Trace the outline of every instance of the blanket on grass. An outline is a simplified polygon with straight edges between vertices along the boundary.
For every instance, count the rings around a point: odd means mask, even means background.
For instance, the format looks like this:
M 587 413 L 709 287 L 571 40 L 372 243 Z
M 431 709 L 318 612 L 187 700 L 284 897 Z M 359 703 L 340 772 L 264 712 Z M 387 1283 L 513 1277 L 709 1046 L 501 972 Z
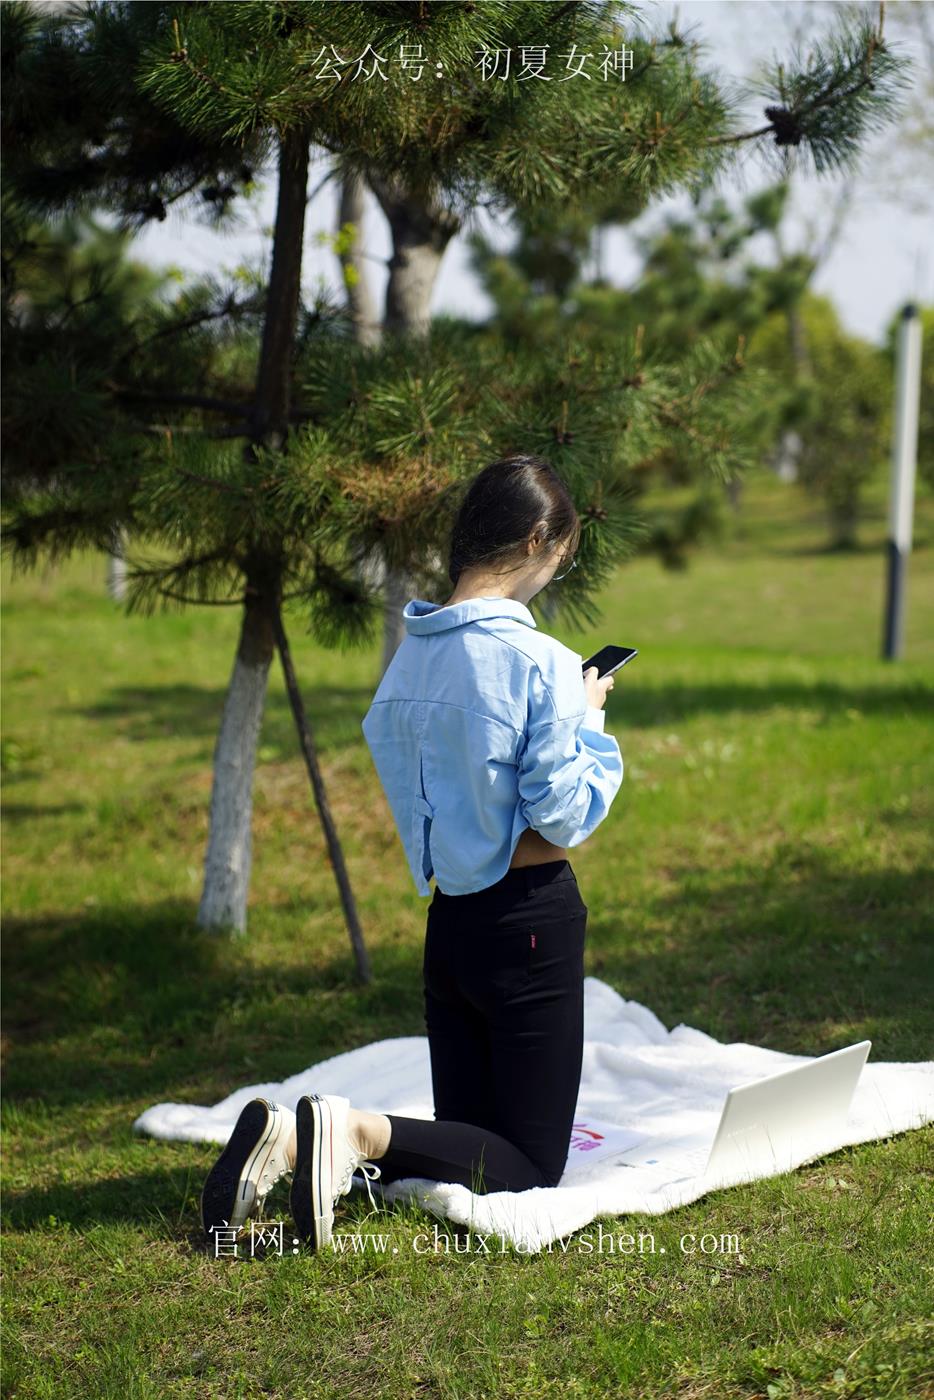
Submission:
M 410 1177 L 384 1186 L 385 1201 L 411 1197 L 432 1213 L 484 1235 L 507 1239 L 530 1254 L 602 1217 L 638 1213 L 658 1215 L 699 1198 L 713 1188 L 709 1179 L 677 1169 L 677 1150 L 711 1146 L 727 1090 L 811 1059 L 742 1042 L 724 1043 L 682 1022 L 669 1031 L 648 1007 L 623 997 L 597 977 L 585 979 L 585 1042 L 578 1105 L 565 1173 L 557 1186 L 520 1192 L 473 1193 L 463 1185 Z M 280 1082 L 245 1085 L 211 1107 L 159 1102 L 135 1119 L 134 1130 L 163 1139 L 225 1144 L 245 1103 L 260 1095 L 294 1109 L 301 1094 L 314 1092 L 346 1095 L 355 1108 L 426 1119 L 434 1118 L 427 1036 L 407 1036 L 381 1040 L 326 1059 Z M 882 1138 L 934 1121 L 934 1062 L 872 1062 L 872 1050 L 856 1088 L 846 1125 L 828 1150 Z M 637 1143 L 643 1144 L 636 1165 L 619 1157 Z M 652 1162 L 656 1149 L 670 1161 L 667 1167 Z M 737 1183 L 727 1177 L 717 1180 L 717 1189 Z

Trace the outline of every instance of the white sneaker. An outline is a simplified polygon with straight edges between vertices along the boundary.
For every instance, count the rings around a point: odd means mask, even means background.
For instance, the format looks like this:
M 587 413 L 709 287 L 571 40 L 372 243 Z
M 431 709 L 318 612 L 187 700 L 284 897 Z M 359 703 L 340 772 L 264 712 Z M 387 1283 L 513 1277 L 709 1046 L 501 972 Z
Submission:
M 245 1106 L 223 1151 L 205 1181 L 201 1197 L 201 1215 L 204 1231 L 209 1238 L 213 1230 L 230 1226 L 240 1228 L 254 1213 L 273 1186 L 289 1169 L 285 1151 L 296 1120 L 291 1109 L 256 1097 Z
M 339 1197 L 350 1192 L 353 1174 L 358 1170 L 362 1171 L 371 1204 L 376 1205 L 369 1182 L 380 1175 L 380 1168 L 355 1149 L 348 1136 L 347 1125 L 350 1102 L 345 1096 L 312 1094 L 300 1097 L 296 1110 L 297 1153 L 291 1188 L 290 1205 L 299 1236 L 316 1249 L 331 1241 L 335 1205 Z

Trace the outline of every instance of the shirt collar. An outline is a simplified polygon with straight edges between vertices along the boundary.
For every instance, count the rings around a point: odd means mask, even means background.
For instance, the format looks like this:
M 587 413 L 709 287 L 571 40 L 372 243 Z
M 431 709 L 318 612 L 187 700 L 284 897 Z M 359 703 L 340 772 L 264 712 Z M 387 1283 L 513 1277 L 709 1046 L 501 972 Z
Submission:
M 441 605 L 422 599 L 411 599 L 405 606 L 402 613 L 408 634 L 428 634 L 450 629 L 484 618 L 508 617 L 535 628 L 537 624 L 532 613 L 527 606 L 515 599 L 502 597 L 479 597 L 462 600 L 452 605 Z

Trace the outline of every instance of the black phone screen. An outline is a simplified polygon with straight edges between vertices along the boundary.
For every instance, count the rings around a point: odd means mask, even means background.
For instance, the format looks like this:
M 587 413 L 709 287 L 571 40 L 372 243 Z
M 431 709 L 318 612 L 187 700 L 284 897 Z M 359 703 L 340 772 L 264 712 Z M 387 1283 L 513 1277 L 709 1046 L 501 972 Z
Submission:
M 616 671 L 638 654 L 637 648 L 609 645 L 602 648 L 596 653 L 582 662 L 582 670 L 585 672 L 595 665 L 598 669 L 598 676 L 601 678 Z

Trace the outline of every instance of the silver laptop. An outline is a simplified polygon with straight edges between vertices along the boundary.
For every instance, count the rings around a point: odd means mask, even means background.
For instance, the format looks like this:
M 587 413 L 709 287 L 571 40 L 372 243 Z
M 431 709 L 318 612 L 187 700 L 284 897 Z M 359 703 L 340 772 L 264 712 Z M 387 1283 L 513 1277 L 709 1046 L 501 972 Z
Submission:
M 678 1139 L 668 1139 L 656 1150 L 649 1140 L 620 1154 L 620 1165 L 636 1167 L 650 1165 L 687 1169 L 677 1180 L 693 1177 L 755 1179 L 765 1174 L 789 1170 L 803 1161 L 837 1148 L 859 1077 L 872 1043 L 868 1039 L 770 1075 L 732 1088 L 727 1094 L 712 1146 L 680 1145 Z

